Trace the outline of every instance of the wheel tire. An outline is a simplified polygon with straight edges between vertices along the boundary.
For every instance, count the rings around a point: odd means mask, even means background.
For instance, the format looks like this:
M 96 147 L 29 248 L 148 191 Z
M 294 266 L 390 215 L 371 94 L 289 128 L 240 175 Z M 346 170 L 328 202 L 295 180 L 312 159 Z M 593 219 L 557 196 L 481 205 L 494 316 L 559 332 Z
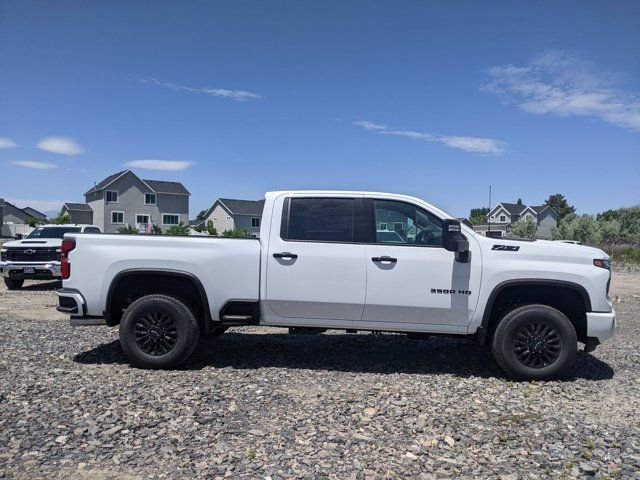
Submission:
M 221 325 L 217 325 L 208 333 L 203 334 L 204 338 L 213 338 L 217 337 L 221 335 L 227 331 L 229 327 Z
M 120 343 L 126 355 L 136 367 L 151 369 L 170 369 L 182 364 L 192 354 L 198 343 L 200 335 L 199 325 L 192 311 L 178 299 L 164 295 L 149 295 L 138 299 L 129 306 L 124 313 L 119 327 Z
M 24 282 L 24 279 L 13 279 L 6 277 L 5 276 L 4 281 L 4 282 L 8 290 L 12 290 L 19 289 L 23 286 Z
M 577 336 L 574 328 L 569 319 L 561 312 L 549 306 L 537 304 L 532 304 L 519 307 L 507 313 L 500 321 L 495 331 L 492 342 L 492 349 L 494 357 L 499 366 L 509 375 L 518 379 L 528 380 L 547 379 L 558 376 L 569 368 L 575 357 L 577 349 Z

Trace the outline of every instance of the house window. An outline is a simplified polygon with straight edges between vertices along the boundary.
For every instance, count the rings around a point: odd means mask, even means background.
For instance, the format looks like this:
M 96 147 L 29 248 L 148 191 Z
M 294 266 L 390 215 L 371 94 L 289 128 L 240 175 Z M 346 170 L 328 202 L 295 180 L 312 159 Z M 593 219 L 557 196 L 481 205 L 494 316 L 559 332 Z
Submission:
M 114 224 L 123 224 L 124 222 L 124 212 L 120 211 L 112 211 L 111 214 L 111 223 Z
M 229 220 L 232 218 L 230 216 L 226 216 L 226 219 Z
M 146 227 L 149 223 L 149 215 L 143 214 L 140 214 L 136 215 L 136 225 L 139 227 Z
M 164 224 L 162 225 L 177 225 L 180 223 L 179 216 L 178 214 L 163 214 L 162 219 L 163 219 L 162 223 Z
M 251 227 L 254 228 L 259 228 L 260 226 L 260 218 L 258 217 L 255 217 L 251 218 Z
M 500 215 L 499 219 L 501 223 L 502 222 L 505 222 L 506 220 L 506 216 L 504 215 Z
M 108 190 L 106 192 L 106 202 L 109 203 L 118 203 L 118 199 L 119 193 L 118 191 Z
M 151 193 L 146 193 L 145 196 L 145 205 L 156 205 L 156 195 Z
M 386 223 L 380 223 L 379 230 L 388 230 L 388 224 Z
M 214 223 L 216 221 L 218 221 L 218 217 L 213 217 L 213 219 Z

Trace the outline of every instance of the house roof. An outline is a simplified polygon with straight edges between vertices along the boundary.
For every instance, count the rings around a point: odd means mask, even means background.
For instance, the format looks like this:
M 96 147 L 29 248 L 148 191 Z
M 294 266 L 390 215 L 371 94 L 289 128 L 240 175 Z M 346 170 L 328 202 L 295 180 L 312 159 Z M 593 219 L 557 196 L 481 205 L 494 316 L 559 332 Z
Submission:
M 204 224 L 205 220 L 204 218 L 198 218 L 189 221 L 189 225 L 192 227 L 196 226 L 200 226 Z
M 179 182 L 141 179 L 130 170 L 125 170 L 113 174 L 105 178 L 84 194 L 86 195 L 105 189 L 106 187 L 125 174 L 130 173 L 148 186 L 152 192 L 156 193 L 173 194 L 190 195 L 190 192 Z
M 43 220 L 47 218 L 47 215 L 34 209 L 30 207 L 26 207 L 22 209 L 26 214 L 34 218 Z
M 540 213 L 547 209 L 551 209 L 554 213 L 556 213 L 554 209 L 551 206 L 547 205 L 541 205 L 537 206 L 531 206 L 531 207 L 536 213 Z
M 500 203 L 504 208 L 510 215 L 520 215 L 527 207 L 527 205 L 522 204 L 504 203 Z
M 167 181 L 151 180 L 145 179 L 144 182 L 152 188 L 155 193 L 178 194 L 185 195 L 190 195 L 190 192 L 179 182 Z
M 4 215 L 11 214 L 19 218 L 24 222 L 30 215 L 23 210 L 19 208 L 11 203 L 5 200 L 4 205 Z
M 265 199 L 256 201 L 252 200 L 245 200 L 222 198 L 217 199 L 231 214 L 238 215 L 246 215 L 261 216 L 263 211 Z
M 130 170 L 124 170 L 110 175 L 95 185 L 90 190 L 85 193 L 85 195 L 99 191 L 103 189 L 119 177 Z
M 69 211 L 86 211 L 91 212 L 93 211 L 91 207 L 88 204 L 84 203 L 72 203 L 68 202 L 63 205 L 66 206 Z

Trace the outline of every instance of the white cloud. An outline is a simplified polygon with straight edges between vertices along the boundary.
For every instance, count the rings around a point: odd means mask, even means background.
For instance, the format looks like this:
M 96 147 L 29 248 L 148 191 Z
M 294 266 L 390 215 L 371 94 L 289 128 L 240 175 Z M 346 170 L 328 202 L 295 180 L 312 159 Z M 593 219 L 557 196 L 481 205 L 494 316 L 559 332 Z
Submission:
M 35 161 L 12 161 L 11 163 L 18 166 L 34 169 L 39 169 L 43 170 L 57 168 L 58 165 L 51 163 Z
M 367 130 L 375 132 L 379 134 L 405 137 L 415 140 L 440 143 L 451 148 L 455 148 L 469 152 L 487 155 L 500 155 L 504 153 L 505 149 L 505 143 L 499 140 L 489 138 L 475 137 L 451 136 L 421 132 L 410 130 L 393 129 L 385 125 L 364 120 L 353 123 Z
M 197 88 L 180 85 L 170 82 L 164 82 L 151 77 L 137 79 L 141 82 L 149 83 L 177 90 L 195 93 L 201 93 L 224 98 L 230 99 L 235 101 L 244 102 L 254 99 L 262 98 L 263 97 L 259 94 L 243 90 L 234 90 L 219 88 L 205 88 L 207 87 Z
M 57 137 L 53 136 L 43 138 L 37 143 L 37 148 L 53 153 L 72 156 L 81 154 L 85 152 L 84 148 L 72 139 L 64 137 Z
M 155 170 L 180 171 L 186 169 L 195 163 L 190 161 L 172 160 L 139 159 L 131 161 L 124 164 L 128 167 Z
M 483 87 L 485 91 L 500 95 L 517 104 L 522 111 L 538 115 L 549 114 L 560 116 L 589 116 L 628 130 L 640 131 L 640 98 L 637 93 L 627 92 L 615 87 L 611 74 L 596 71 L 593 64 L 564 51 L 550 51 L 536 58 L 524 66 L 507 65 L 491 67 L 486 71 L 492 79 Z
M 13 148 L 17 147 L 17 143 L 13 140 L 9 138 L 5 137 L 0 137 L 0 149 L 3 148 Z

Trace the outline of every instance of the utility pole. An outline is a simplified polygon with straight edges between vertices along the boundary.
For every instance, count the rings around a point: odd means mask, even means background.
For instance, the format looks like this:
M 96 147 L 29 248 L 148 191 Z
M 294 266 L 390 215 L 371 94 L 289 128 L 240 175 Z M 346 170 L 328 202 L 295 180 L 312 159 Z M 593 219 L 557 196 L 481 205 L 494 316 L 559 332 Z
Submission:
M 491 210 L 491 198 L 492 188 L 490 184 L 489 187 L 489 204 L 488 209 L 489 207 L 489 213 Z M 491 224 L 489 216 L 487 216 L 488 226 L 488 232 L 490 232 Z

